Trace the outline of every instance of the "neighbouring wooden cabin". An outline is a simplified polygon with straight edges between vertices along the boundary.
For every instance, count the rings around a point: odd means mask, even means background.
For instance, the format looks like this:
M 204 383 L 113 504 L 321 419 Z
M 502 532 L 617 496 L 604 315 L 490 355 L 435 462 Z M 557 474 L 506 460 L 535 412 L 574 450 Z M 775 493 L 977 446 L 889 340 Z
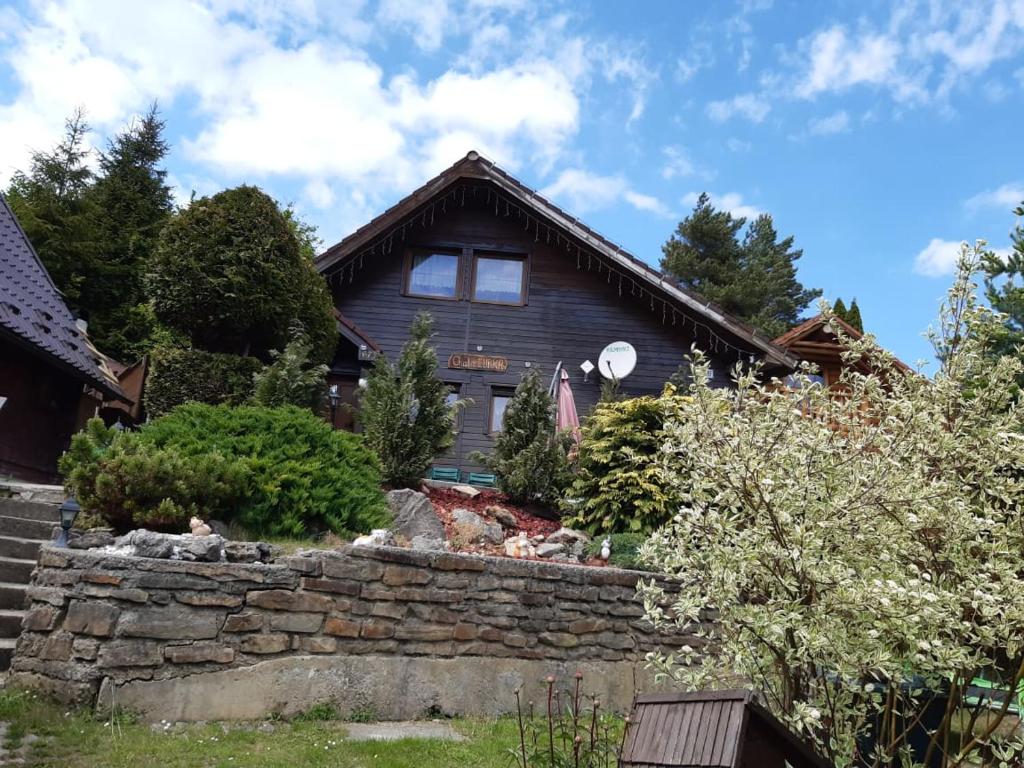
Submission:
M 725 690 L 682 693 L 648 694 L 638 696 L 633 707 L 619 762 L 621 768 L 832 768 L 832 763 L 819 756 L 807 743 L 795 735 L 755 700 L 750 690 Z
M 678 369 L 694 343 L 713 358 L 715 380 L 727 386 L 729 368 L 737 361 L 763 360 L 771 374 L 794 368 L 796 360 L 762 336 L 606 239 L 475 152 L 471 153 L 318 257 L 317 264 L 333 294 L 342 341 L 328 376 L 344 402 L 354 403 L 358 395 L 358 382 L 376 353 L 396 358 L 416 314 L 425 310 L 434 317 L 440 372 L 456 396 L 474 401 L 460 416 L 455 446 L 438 462 L 464 472 L 476 469 L 467 458 L 472 451 L 489 451 L 512 391 L 526 370 L 537 370 L 549 381 L 559 363 L 568 371 L 581 418 L 600 397 L 600 375 L 596 369 L 588 375 L 580 367 L 586 362 L 596 366 L 603 347 L 618 341 L 628 342 L 637 351 L 636 369 L 622 381 L 622 391 L 628 395 L 657 394 Z M 349 408 L 336 410 L 335 426 L 355 429 Z
M 842 359 L 844 349 L 839 340 L 837 329 L 841 330 L 847 336 L 854 339 L 861 339 L 863 334 L 838 317 L 829 318 L 820 314 L 801 323 L 775 339 L 773 343 L 784 349 L 793 357 L 799 360 L 814 363 L 819 369 L 815 377 L 825 386 L 835 388 L 839 383 L 843 371 L 851 365 Z M 865 363 L 858 362 L 852 364 L 856 369 L 865 373 L 869 370 Z M 895 358 L 895 365 L 902 371 L 910 371 L 910 367 Z
M 57 480 L 57 460 L 68 444 L 72 433 L 94 414 L 104 398 L 126 399 L 115 378 L 76 321 L 4 199 L 0 195 L 0 475 L 31 482 L 53 482 Z

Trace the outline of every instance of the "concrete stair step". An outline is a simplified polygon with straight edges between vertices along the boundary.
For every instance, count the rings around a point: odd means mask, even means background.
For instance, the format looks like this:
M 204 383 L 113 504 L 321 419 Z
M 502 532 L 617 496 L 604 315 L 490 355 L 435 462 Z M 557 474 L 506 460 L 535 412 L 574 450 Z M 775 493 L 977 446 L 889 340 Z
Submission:
M 37 539 L 22 538 L 14 536 L 0 536 L 0 558 L 30 559 L 34 562 L 37 558 L 40 547 L 43 542 Z
M 55 523 L 51 521 L 44 521 L 0 515 L 0 536 L 9 536 L 46 541 L 50 540 Z
M 59 524 L 59 507 L 51 504 L 7 498 L 0 498 L 0 515 L 24 519 L 41 521 L 55 524 Z
M 20 635 L 22 620 L 25 614 L 24 610 L 5 609 L 0 611 L 0 639 L 16 638 Z
M 16 638 L 2 638 L 0 641 L 0 671 L 5 671 L 10 668 L 16 642 Z
M 36 564 L 36 560 L 30 559 L 10 558 L 0 556 L 0 582 L 23 583 L 27 584 L 30 580 L 31 574 Z
M 25 584 L 6 582 L 0 582 L 0 610 L 23 610 L 25 606 L 26 588 Z

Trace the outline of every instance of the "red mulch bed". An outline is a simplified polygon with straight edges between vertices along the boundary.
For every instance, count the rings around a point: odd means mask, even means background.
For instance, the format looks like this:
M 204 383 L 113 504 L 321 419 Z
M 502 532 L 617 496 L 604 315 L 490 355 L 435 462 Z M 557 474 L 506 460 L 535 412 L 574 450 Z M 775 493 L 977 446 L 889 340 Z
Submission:
M 477 496 L 471 498 L 449 488 L 439 488 L 424 486 L 420 490 L 430 498 L 438 515 L 445 527 L 449 540 L 453 540 L 454 532 L 452 514 L 457 508 L 467 509 L 492 522 L 497 522 L 484 510 L 492 506 L 500 506 L 514 515 L 517 520 L 517 526 L 513 529 L 505 529 L 506 539 L 523 531 L 531 538 L 537 535 L 549 536 L 561 527 L 561 523 L 536 516 L 509 502 L 504 494 L 493 490 L 481 490 Z M 464 548 L 462 551 L 505 556 L 503 545 L 478 545 Z

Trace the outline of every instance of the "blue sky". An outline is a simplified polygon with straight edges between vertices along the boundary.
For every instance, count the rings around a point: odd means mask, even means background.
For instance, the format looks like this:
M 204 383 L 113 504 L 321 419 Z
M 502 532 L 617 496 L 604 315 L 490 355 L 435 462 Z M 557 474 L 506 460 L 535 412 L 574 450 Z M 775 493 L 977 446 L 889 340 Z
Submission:
M 959 241 L 985 237 L 995 249 L 1008 247 L 1013 207 L 1024 198 L 1024 154 L 1020 139 L 1024 113 L 1024 0 L 831 3 L 754 0 L 734 2 L 528 2 L 521 0 L 146 1 L 58 0 L 0 4 L 0 185 L 38 149 L 58 139 L 64 118 L 79 104 L 87 109 L 97 145 L 156 98 L 163 108 L 173 149 L 167 164 L 180 200 L 244 182 L 258 184 L 316 224 L 327 244 L 336 240 L 475 147 L 641 258 L 657 264 L 662 244 L 702 190 L 739 215 L 769 212 L 804 251 L 799 277 L 829 297 L 857 298 L 869 330 L 908 363 L 931 355 L 922 333 L 937 313 Z

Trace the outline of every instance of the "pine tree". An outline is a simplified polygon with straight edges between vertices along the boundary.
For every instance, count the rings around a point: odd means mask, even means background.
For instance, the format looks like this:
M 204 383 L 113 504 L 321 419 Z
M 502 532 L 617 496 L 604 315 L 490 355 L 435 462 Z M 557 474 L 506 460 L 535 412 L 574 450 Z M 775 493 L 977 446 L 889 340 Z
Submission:
M 437 354 L 431 343 L 433 323 L 429 313 L 421 313 L 415 319 L 410 330 L 410 337 L 403 347 L 396 366 L 381 355 L 375 361 L 360 403 L 360 418 L 367 444 L 376 454 L 380 462 L 383 481 L 394 488 L 417 486 L 434 457 L 451 445 L 455 410 L 447 403 L 448 387 L 437 375 Z
M 727 211 L 715 210 L 707 193 L 701 195 L 692 213 L 678 225 L 677 230 L 663 246 L 662 269 L 677 279 L 684 287 L 695 291 L 737 317 L 750 323 L 772 338 L 796 323 L 801 312 L 822 291 L 806 289 L 797 280 L 795 262 L 802 257 L 802 250 L 794 249 L 792 237 L 779 240 L 771 217 L 766 214 L 757 217 L 750 225 L 741 241 L 739 235 L 747 223 L 744 217 L 734 217 Z
M 90 324 L 90 334 L 101 350 L 117 358 L 133 361 L 150 350 L 156 328 L 143 321 L 147 315 L 136 308 L 145 301 L 144 272 L 156 245 L 160 231 L 174 209 L 172 193 L 166 181 L 166 170 L 160 166 L 169 148 L 163 136 L 164 125 L 155 103 L 144 116 L 133 122 L 113 139 L 99 160 L 101 175 L 89 192 L 97 216 L 99 237 L 96 274 L 82 287 L 82 304 Z
M 92 202 L 87 193 L 93 180 L 93 173 L 87 163 L 89 152 L 86 142 L 90 130 L 83 111 L 80 107 L 65 123 L 65 134 L 60 143 L 50 152 L 37 151 L 32 154 L 29 171 L 16 171 L 5 195 L 14 213 L 54 282 L 73 310 L 82 311 L 81 292 L 95 265 L 95 251 L 99 238 Z
M 838 297 L 832 307 L 832 312 L 839 318 L 845 321 L 847 320 L 848 310 L 842 298 Z
M 502 428 L 491 454 L 473 453 L 471 458 L 485 465 L 496 474 L 499 489 L 506 493 L 513 502 L 522 503 L 540 500 L 549 503 L 555 503 L 569 481 L 567 449 L 571 438 L 556 433 L 555 404 L 536 369 L 530 369 L 523 376 L 505 410 Z

